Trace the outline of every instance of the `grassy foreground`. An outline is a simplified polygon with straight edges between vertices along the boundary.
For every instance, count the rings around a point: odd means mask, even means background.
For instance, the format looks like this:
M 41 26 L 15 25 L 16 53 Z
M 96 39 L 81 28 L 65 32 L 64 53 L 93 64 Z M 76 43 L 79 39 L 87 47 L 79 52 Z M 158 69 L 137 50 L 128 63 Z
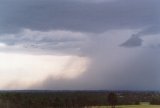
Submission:
M 124 106 L 118 106 L 115 108 L 160 108 L 160 105 L 126 105 Z M 99 107 L 100 106 L 96 107 L 91 107 L 94 108 L 112 108 L 108 106 L 103 106 Z

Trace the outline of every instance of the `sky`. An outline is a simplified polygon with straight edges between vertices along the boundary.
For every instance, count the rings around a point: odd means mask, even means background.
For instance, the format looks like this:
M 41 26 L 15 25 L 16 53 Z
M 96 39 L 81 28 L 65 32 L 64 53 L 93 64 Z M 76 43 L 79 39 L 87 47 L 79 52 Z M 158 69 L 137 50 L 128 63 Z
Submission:
M 1 0 L 0 3 L 0 77 L 0 90 L 77 90 L 160 90 L 160 12 L 160 0 Z

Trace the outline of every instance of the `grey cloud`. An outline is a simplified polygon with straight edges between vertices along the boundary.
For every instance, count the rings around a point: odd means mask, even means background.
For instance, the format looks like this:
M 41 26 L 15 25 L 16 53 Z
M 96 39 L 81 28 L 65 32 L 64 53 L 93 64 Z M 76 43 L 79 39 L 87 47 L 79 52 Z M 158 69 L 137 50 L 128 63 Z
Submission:
M 138 49 L 119 50 L 118 52 L 115 48 L 110 54 L 108 51 L 98 52 L 103 50 L 99 47 L 95 49 L 95 51 L 90 56 L 92 55 L 93 61 L 91 67 L 83 74 L 77 78 L 75 79 L 56 79 L 50 77 L 46 78 L 43 82 L 36 84 L 31 87 L 33 89 L 45 89 L 76 90 L 94 90 L 92 89 L 101 90 L 152 90 L 159 90 L 159 69 L 160 59 L 156 59 L 159 57 L 158 53 L 154 53 L 158 51 L 153 49 L 148 50 L 144 49 L 136 50 Z M 135 55 L 139 55 L 136 58 Z M 127 57 L 129 59 L 126 61 Z M 96 50 L 99 48 L 99 51 Z M 115 49 L 115 54 L 114 52 Z
M 66 53 L 74 53 L 78 54 L 83 46 L 83 44 L 87 42 L 88 40 L 88 34 L 78 32 L 64 31 L 63 30 L 59 31 L 48 31 L 44 32 L 40 31 L 34 31 L 27 29 L 25 29 L 17 33 L 13 33 L 9 34 L 0 35 L 0 42 L 6 44 L 10 47 L 15 46 L 21 47 L 23 49 L 25 48 L 26 50 L 35 49 L 39 50 L 42 52 L 49 52 Z M 15 50 L 17 50 L 16 47 Z
M 131 36 L 128 40 L 120 45 L 120 46 L 125 47 L 137 47 L 142 45 L 143 40 L 140 38 L 142 37 L 150 35 L 155 35 L 160 33 L 160 26 L 158 25 L 155 25 L 145 28 Z
M 94 36 L 91 41 L 91 42 L 87 44 L 87 49 L 83 48 L 83 53 L 86 57 L 90 57 L 92 60 L 91 65 L 89 66 L 87 71 L 80 76 L 75 79 L 62 79 L 64 78 L 56 79 L 51 77 L 47 77 L 46 80 L 43 81 L 37 84 L 35 84 L 30 88 L 35 89 L 56 89 L 79 90 L 89 90 L 94 89 L 99 90 L 121 90 L 159 90 L 159 74 L 160 76 L 159 70 L 160 70 L 159 66 L 160 62 L 159 55 L 160 50 L 158 49 L 151 49 L 138 47 L 136 48 L 126 48 L 120 47 L 117 45 L 123 41 L 125 41 L 120 37 L 118 35 L 113 38 L 108 34 L 101 34 L 103 35 Z M 111 39 L 115 39 L 114 41 Z M 118 41 L 115 40 L 117 39 Z
M 137 35 L 141 36 L 145 36 L 153 34 L 159 34 L 160 32 L 160 25 L 158 24 L 156 25 L 154 25 L 146 28 L 137 33 Z
M 136 35 L 132 35 L 132 37 L 127 40 L 127 41 L 120 45 L 120 46 L 127 47 L 137 47 L 141 46 L 143 41 L 140 37 Z
M 156 0 L 149 1 L 151 0 L 143 0 L 139 1 L 135 0 L 134 1 L 124 0 L 118 0 L 114 2 L 108 2 L 96 4 L 91 3 L 66 1 L 62 0 L 61 1 L 53 0 L 54 1 L 49 0 L 43 1 L 44 0 L 36 1 L 15 0 L 13 1 L 1 1 L 2 8 L 0 12 L 1 16 L 0 21 L 1 25 L 0 27 L 1 33 L 8 32 L 13 32 L 18 30 L 22 28 L 27 28 L 39 30 L 46 30 L 57 29 L 72 30 L 90 32 L 100 32 L 105 31 L 109 29 L 130 28 L 140 28 L 146 26 L 158 25 L 159 23 L 159 6 L 156 5 L 160 2 Z

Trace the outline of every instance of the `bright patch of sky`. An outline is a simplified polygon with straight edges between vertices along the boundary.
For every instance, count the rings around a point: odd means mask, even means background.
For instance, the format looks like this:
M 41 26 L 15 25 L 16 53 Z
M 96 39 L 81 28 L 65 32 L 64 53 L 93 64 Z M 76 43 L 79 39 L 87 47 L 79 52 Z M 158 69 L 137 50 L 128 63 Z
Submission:
M 64 79 L 73 79 L 77 77 L 83 73 L 85 71 L 86 71 L 89 61 L 89 59 L 88 58 L 75 56 L 69 55 L 62 56 L 54 55 L 33 55 L 27 54 L 9 53 L 0 53 L 0 77 L 1 81 L 0 84 L 0 88 L 7 89 L 25 89 L 34 84 L 42 81 L 49 76 L 54 78 L 55 79 L 63 78 Z

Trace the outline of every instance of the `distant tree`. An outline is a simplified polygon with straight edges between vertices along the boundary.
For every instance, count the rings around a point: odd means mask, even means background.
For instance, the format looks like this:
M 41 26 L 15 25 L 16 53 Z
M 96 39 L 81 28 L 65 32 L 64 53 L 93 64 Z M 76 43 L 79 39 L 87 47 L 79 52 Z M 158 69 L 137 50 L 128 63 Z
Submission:
M 116 108 L 115 107 L 117 103 L 117 95 L 114 93 L 112 92 L 108 94 L 108 100 L 109 106 L 110 104 L 112 108 Z
M 54 100 L 54 107 L 56 108 L 60 108 L 61 106 L 61 101 L 57 96 Z

